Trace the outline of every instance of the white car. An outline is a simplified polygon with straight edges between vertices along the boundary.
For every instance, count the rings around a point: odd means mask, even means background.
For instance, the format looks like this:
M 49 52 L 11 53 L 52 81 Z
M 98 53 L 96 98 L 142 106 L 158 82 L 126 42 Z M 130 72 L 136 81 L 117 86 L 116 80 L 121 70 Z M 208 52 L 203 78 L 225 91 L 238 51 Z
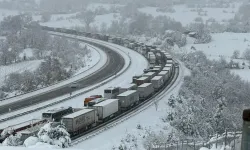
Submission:
M 79 86 L 80 85 L 76 82 L 74 82 L 70 84 L 70 88 L 78 88 Z

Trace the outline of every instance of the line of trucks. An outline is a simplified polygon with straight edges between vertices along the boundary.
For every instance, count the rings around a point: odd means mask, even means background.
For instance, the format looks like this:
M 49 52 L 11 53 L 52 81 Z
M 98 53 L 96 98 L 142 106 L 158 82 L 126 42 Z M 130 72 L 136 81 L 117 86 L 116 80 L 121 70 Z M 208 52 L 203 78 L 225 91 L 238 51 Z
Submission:
M 150 67 L 144 70 L 144 74 L 138 76 L 134 76 L 131 84 L 119 87 L 111 87 L 104 90 L 104 96 L 100 95 L 93 95 L 84 99 L 84 108 L 73 108 L 71 107 L 55 109 L 42 113 L 42 119 L 32 120 L 32 124 L 28 121 L 21 127 L 10 126 L 7 130 L 11 129 L 13 133 L 19 133 L 23 135 L 23 140 L 32 135 L 36 135 L 39 130 L 30 130 L 30 126 L 31 127 L 39 125 L 41 126 L 49 121 L 56 122 L 60 122 L 64 124 L 67 130 L 70 134 L 72 138 L 73 137 L 93 127 L 101 124 L 116 116 L 129 110 L 133 107 L 137 105 L 147 99 L 151 97 L 157 92 L 166 86 L 167 86 L 175 72 L 175 67 L 179 65 L 174 62 L 170 54 L 157 48 L 156 46 L 146 45 L 131 40 L 120 38 L 112 37 L 107 35 L 95 34 L 86 33 L 68 29 L 55 28 L 45 27 L 41 27 L 45 30 L 58 32 L 72 34 L 81 35 L 106 41 L 130 48 L 140 53 L 146 57 L 150 63 Z M 10 134 L 1 134 L 5 136 L 0 136 L 0 141 L 2 141 Z M 6 132 L 6 130 L 0 129 L 0 133 Z

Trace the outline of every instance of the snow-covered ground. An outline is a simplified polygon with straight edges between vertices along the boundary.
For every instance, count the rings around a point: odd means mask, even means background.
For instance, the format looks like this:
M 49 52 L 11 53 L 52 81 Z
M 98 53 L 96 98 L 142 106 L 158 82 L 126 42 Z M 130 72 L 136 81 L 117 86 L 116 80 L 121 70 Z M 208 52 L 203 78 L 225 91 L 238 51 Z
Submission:
M 2 21 L 4 17 L 6 17 L 10 15 L 13 16 L 19 14 L 18 11 L 10 10 L 4 9 L 0 9 L 0 21 Z
M 193 46 L 197 49 L 195 50 L 200 50 L 204 52 L 207 56 L 217 58 L 215 57 L 219 58 L 220 55 L 226 58 L 230 58 L 235 50 L 239 50 L 240 52 L 240 56 L 242 56 L 243 52 L 248 48 L 250 48 L 250 33 L 232 33 L 226 32 L 224 33 L 217 33 L 211 34 L 212 36 L 212 42 L 205 44 L 193 44 L 190 39 L 189 41 L 190 41 L 186 46 L 187 53 L 188 52 L 192 51 L 191 47 Z
M 37 146 L 31 147 L 26 148 L 28 147 L 17 147 L 5 146 L 1 147 L 1 149 L 8 150 L 28 150 L 26 149 L 31 150 L 46 150 L 44 149 L 49 150 L 57 150 L 62 148 L 56 148 L 52 146 L 50 146 L 46 144 L 42 145 L 42 144 Z M 81 149 L 77 149 L 70 148 L 68 149 L 66 150 L 79 150 Z
M 115 8 L 119 7 L 117 8 L 122 7 L 124 6 L 122 5 L 117 4 L 113 4 L 99 3 L 92 3 L 88 5 L 87 10 L 93 10 L 91 11 L 98 9 L 100 7 L 104 8 L 108 10 L 113 7 L 117 7 Z
M 14 64 L 13 64 L 6 66 L 0 66 L 0 86 L 2 86 L 5 79 L 9 74 L 14 73 L 20 73 L 26 71 L 26 70 L 31 71 L 35 71 L 39 66 L 43 60 L 34 60 L 30 61 L 26 61 Z
M 186 53 L 194 51 L 195 50 L 191 49 L 192 45 L 197 50 L 203 51 L 206 54 L 209 59 L 214 60 L 218 60 L 222 57 L 226 59 L 228 63 L 230 61 L 234 51 L 237 50 L 240 52 L 240 56 L 241 58 L 243 54 L 246 49 L 250 48 L 250 33 L 232 33 L 226 32 L 224 33 L 217 33 L 211 34 L 212 36 L 212 42 L 205 44 L 193 44 L 194 40 L 192 38 L 188 38 L 187 43 L 187 45 L 183 48 L 181 48 L 181 52 Z M 239 75 L 243 80 L 250 81 L 250 71 L 248 67 L 245 67 L 245 69 L 233 70 L 231 71 Z M 249 65 L 248 61 L 242 59 L 238 59 L 238 60 L 234 59 L 233 61 L 235 62 L 239 62 L 240 66 L 243 62 L 247 65 Z
M 113 148 L 113 146 L 117 147 L 121 144 L 121 140 L 125 138 L 126 138 L 127 135 L 134 135 L 137 139 L 138 149 L 143 150 L 142 144 L 143 140 L 142 136 L 145 135 L 145 128 L 151 129 L 154 131 L 158 131 L 163 129 L 164 128 L 169 129 L 171 128 L 168 124 L 161 121 L 161 117 L 163 117 L 167 114 L 167 110 L 169 109 L 168 105 L 165 103 L 169 100 L 168 99 L 171 94 L 177 94 L 183 81 L 184 75 L 188 75 L 190 74 L 189 70 L 182 66 L 180 70 L 181 70 L 180 75 L 177 80 L 174 84 L 173 89 L 166 92 L 162 95 L 157 96 L 154 100 L 159 101 L 157 111 L 155 105 L 151 105 L 149 108 L 130 118 L 124 122 L 108 130 L 107 130 L 92 138 L 82 142 L 77 145 L 73 146 L 75 148 L 80 148 L 86 150 L 109 150 Z M 139 123 L 143 129 L 138 129 L 136 128 Z M 97 143 L 99 144 L 94 144 Z
M 202 8 L 204 9 L 202 10 L 207 12 L 207 16 L 199 16 L 198 13 L 199 12 L 190 11 L 195 8 L 189 8 L 185 5 L 179 5 L 173 6 L 173 7 L 175 11 L 174 13 L 171 13 L 157 12 L 157 7 L 148 7 L 140 8 L 139 11 L 153 16 L 155 17 L 160 16 L 167 16 L 176 20 L 177 21 L 181 22 L 183 26 L 187 25 L 193 22 L 196 17 L 201 17 L 202 18 L 204 22 L 210 18 L 214 18 L 216 21 L 221 22 L 224 20 L 228 20 L 234 17 L 235 13 L 238 9 L 241 3 L 235 3 L 234 2 L 235 6 L 234 8 Z M 229 13 L 223 13 L 223 10 L 227 11 Z
M 69 14 L 65 16 L 63 15 L 52 15 L 52 19 L 49 22 L 41 23 L 41 25 L 52 27 L 72 28 L 75 27 L 82 27 L 84 26 L 84 22 L 81 22 L 81 21 L 77 19 L 73 19 L 69 17 L 65 17 L 68 16 L 73 16 L 76 14 Z M 120 14 L 116 13 L 108 13 L 110 14 L 98 15 L 96 16 L 94 22 L 93 22 L 89 25 L 92 27 L 98 27 L 100 29 L 102 24 L 105 23 L 107 26 L 108 27 L 111 25 L 112 21 L 119 20 L 120 18 Z M 39 20 L 39 18 L 40 17 L 36 16 L 36 20 Z M 57 19 L 60 18 L 62 19 Z
M 41 113 L 47 110 L 53 109 L 54 108 L 58 108 L 64 106 L 71 106 L 77 108 L 83 107 L 83 102 L 84 98 L 90 95 L 99 94 L 103 94 L 103 89 L 112 86 L 119 86 L 133 82 L 132 81 L 132 76 L 142 74 L 144 69 L 148 67 L 148 63 L 146 59 L 141 55 L 129 49 L 117 45 L 111 44 L 107 44 L 111 46 L 115 46 L 115 50 L 116 50 L 121 54 L 123 55 L 126 63 L 125 66 L 129 66 L 130 58 L 131 60 L 131 64 L 127 71 L 120 76 L 108 83 L 87 93 L 72 99 L 59 104 L 47 108 L 43 110 L 28 114 L 18 118 L 4 122 L 0 123 L 0 128 L 5 128 L 11 125 L 12 125 L 26 121 L 35 118 L 41 118 Z M 12 115 L 17 114 L 28 111 L 28 110 L 48 104 L 48 102 L 44 102 L 44 103 L 30 107 L 4 115 L 1 115 L 0 119 L 1 118 L 5 118 Z M 64 96 L 56 98 L 56 99 L 52 101 L 59 101 L 57 100 L 70 96 L 68 95 L 64 95 Z M 84 91 L 87 89 L 89 89 L 92 87 L 88 87 L 77 92 Z M 71 95 L 78 93 L 76 92 Z M 128 53 L 129 51 L 129 57 L 128 55 L 127 51 Z
M 232 72 L 237 75 L 238 75 L 244 80 L 250 82 L 250 69 L 246 68 L 248 69 L 235 69 L 230 71 Z

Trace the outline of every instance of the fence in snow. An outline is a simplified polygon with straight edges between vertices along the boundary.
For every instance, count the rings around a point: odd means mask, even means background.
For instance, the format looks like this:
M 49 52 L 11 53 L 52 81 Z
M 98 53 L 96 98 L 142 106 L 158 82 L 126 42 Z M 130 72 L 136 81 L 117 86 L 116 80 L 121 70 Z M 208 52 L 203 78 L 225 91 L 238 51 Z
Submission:
M 222 146 L 227 147 L 227 150 L 238 150 L 236 145 L 240 144 L 236 141 L 240 141 L 242 132 L 241 131 L 239 132 L 233 131 L 235 132 L 230 132 L 226 131 L 226 132 L 220 135 L 218 134 L 211 136 L 210 137 L 208 141 L 203 141 L 192 139 L 185 139 L 178 141 L 171 141 L 163 143 L 157 143 L 150 145 L 148 145 L 146 149 L 149 150 L 200 150 L 200 148 L 205 147 L 209 149 L 213 147 L 214 148 L 218 148 Z

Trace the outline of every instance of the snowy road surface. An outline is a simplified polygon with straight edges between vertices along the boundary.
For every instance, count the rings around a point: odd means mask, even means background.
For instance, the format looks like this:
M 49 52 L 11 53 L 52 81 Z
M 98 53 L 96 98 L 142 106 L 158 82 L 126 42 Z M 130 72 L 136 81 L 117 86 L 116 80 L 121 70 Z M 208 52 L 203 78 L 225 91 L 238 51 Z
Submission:
M 41 118 L 41 113 L 47 110 L 60 107 L 63 106 L 70 106 L 78 108 L 83 106 L 83 101 L 85 97 L 95 94 L 103 94 L 103 89 L 112 86 L 119 86 L 130 83 L 132 80 L 132 76 L 142 74 L 144 69 L 148 67 L 148 63 L 146 59 L 141 55 L 135 51 L 116 45 L 108 43 L 109 46 L 114 46 L 117 51 L 118 52 L 123 55 L 124 59 L 125 59 L 126 65 L 124 66 L 128 66 L 129 64 L 130 58 L 131 60 L 131 64 L 127 71 L 120 76 L 108 83 L 98 88 L 87 93 L 72 99 L 59 104 L 54 106 L 49 107 L 43 110 L 28 114 L 18 118 L 0 123 L 0 128 L 5 128 L 11 125 L 26 121 L 30 119 L 37 118 Z M 42 105 L 48 104 L 48 102 L 44 103 L 41 103 L 41 104 L 26 108 L 25 110 L 21 110 L 1 116 L 0 119 L 3 118 L 16 114 L 21 113 L 30 109 L 33 109 Z M 60 97 L 56 99 L 49 102 L 57 101 L 59 99 L 63 99 Z M 88 87 L 88 88 L 81 89 L 83 90 L 90 89 L 92 87 Z M 68 95 L 64 96 L 63 97 L 68 97 Z M 128 55 L 129 52 L 129 57 Z

